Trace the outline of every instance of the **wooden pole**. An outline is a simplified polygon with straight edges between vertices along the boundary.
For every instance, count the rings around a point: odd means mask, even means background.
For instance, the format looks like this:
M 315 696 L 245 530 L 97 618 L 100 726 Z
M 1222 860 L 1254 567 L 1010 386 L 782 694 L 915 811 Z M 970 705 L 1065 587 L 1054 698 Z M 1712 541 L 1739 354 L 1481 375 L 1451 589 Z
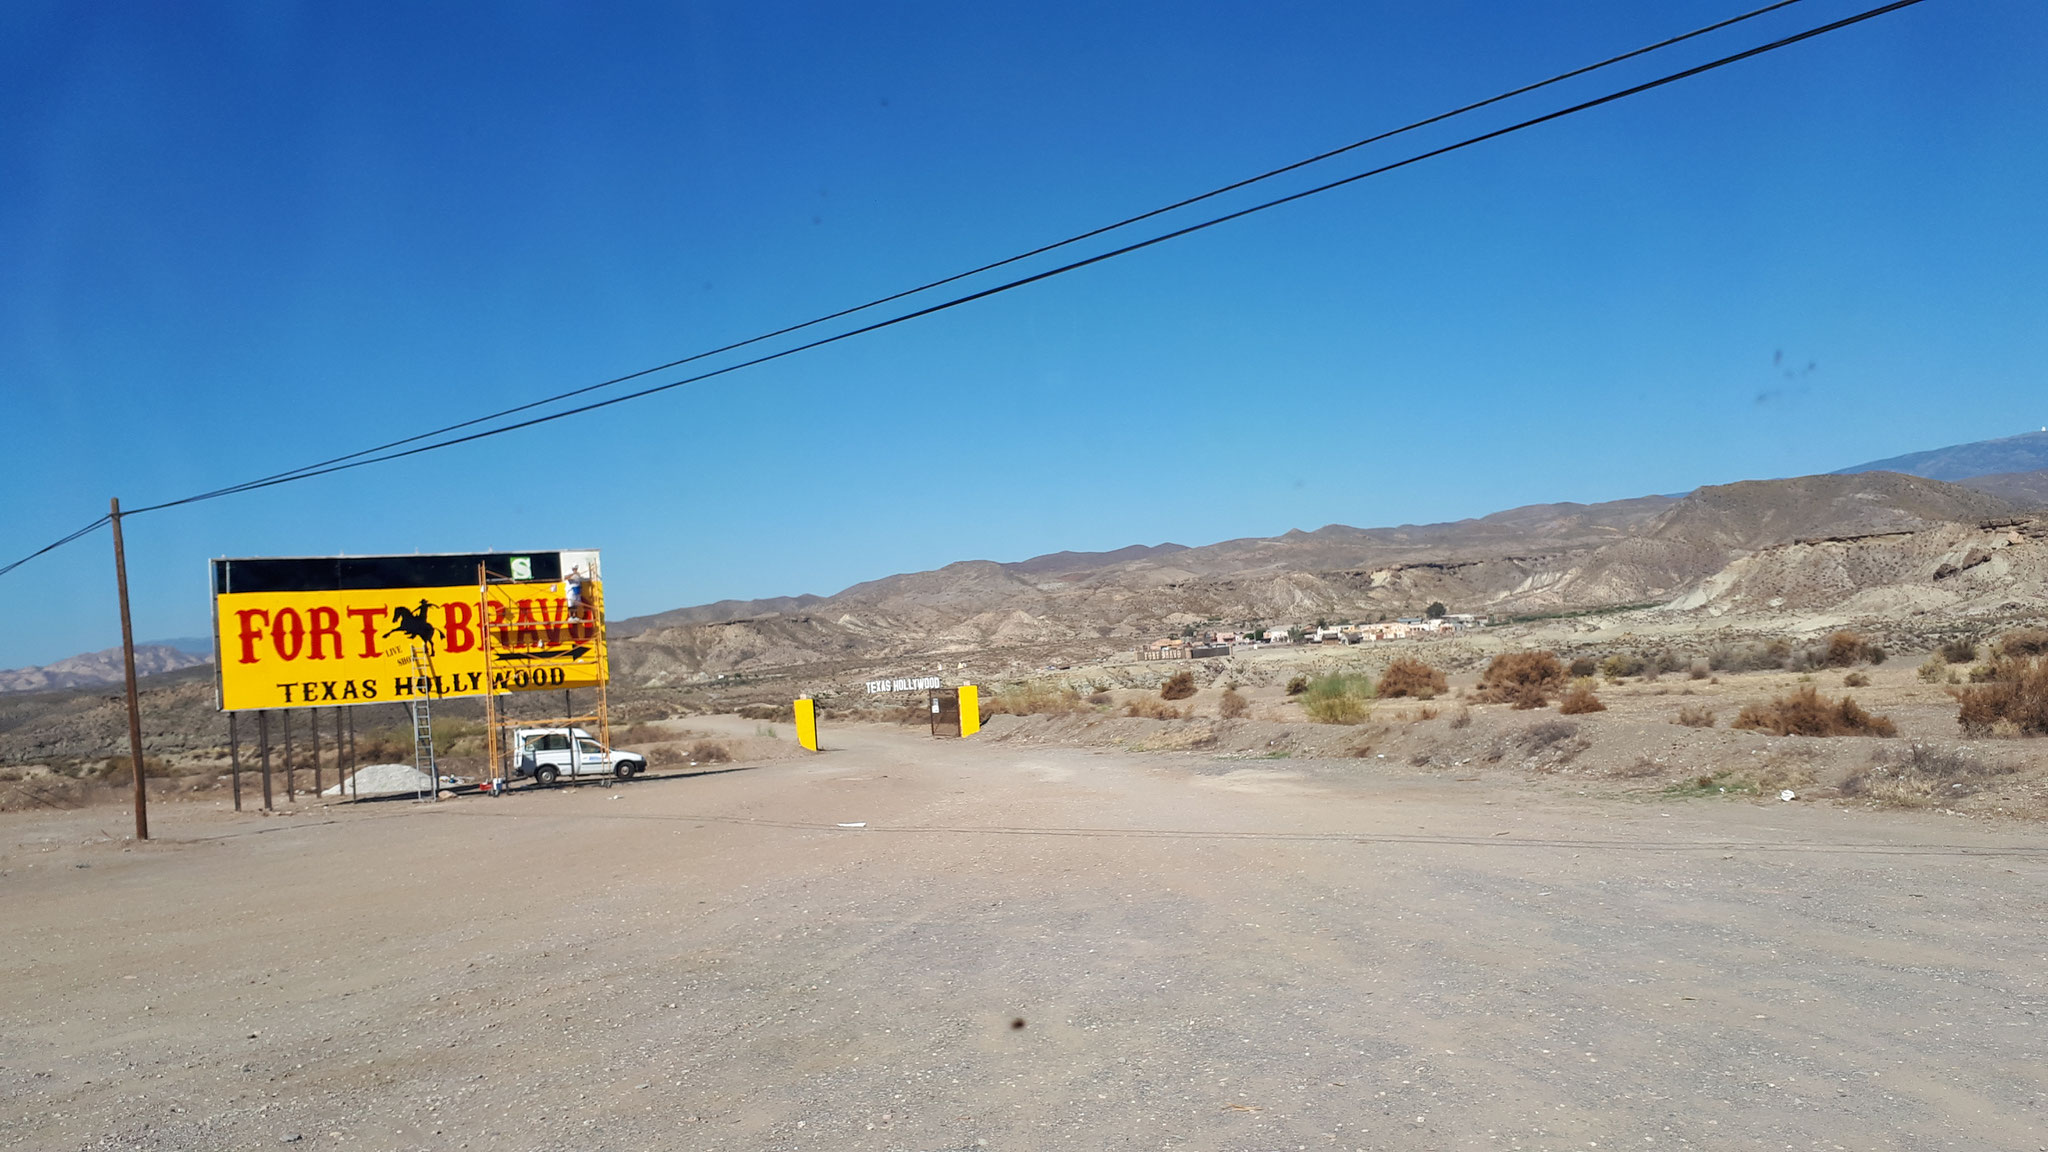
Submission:
M 259 712 L 259 723 L 258 734 L 264 811 L 273 810 L 273 801 L 268 718 L 268 709 Z
M 349 778 L 349 790 L 351 799 L 356 799 L 358 795 L 359 785 L 356 780 L 355 775 L 358 764 L 355 735 L 354 711 L 351 707 L 348 711 L 348 738 L 349 760 L 351 772 Z
M 283 713 L 284 733 L 284 750 L 283 754 L 287 797 L 288 802 L 295 802 L 296 797 L 295 786 L 295 765 L 293 757 L 292 718 L 292 710 L 286 709 Z
M 149 840 L 144 759 L 141 738 L 133 638 L 119 501 L 115 498 L 110 501 L 110 514 L 122 632 L 129 735 L 134 796 L 133 800 L 135 837 L 140 841 Z
M 343 716 L 346 709 L 338 705 L 334 712 L 334 739 L 337 774 L 337 787 L 338 793 L 345 778 L 343 774 Z
M 242 810 L 237 713 L 229 712 L 230 730 L 233 809 L 238 812 Z
M 318 711 L 316 706 L 310 713 L 309 726 L 311 730 L 313 770 L 315 777 L 313 794 L 316 800 L 324 789 L 321 764 L 320 731 L 318 719 Z

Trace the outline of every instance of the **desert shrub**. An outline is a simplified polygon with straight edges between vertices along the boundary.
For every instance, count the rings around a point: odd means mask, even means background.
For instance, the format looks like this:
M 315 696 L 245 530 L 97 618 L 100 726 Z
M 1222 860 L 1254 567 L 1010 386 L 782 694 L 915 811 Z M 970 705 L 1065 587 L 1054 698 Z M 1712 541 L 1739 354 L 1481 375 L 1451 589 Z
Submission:
M 2048 654 L 2048 629 L 2028 627 L 2009 631 L 2001 637 L 1994 647 L 1996 656 L 2011 658 L 2038 656 Z
M 1859 663 L 1880 664 L 1886 657 L 1884 651 L 1853 630 L 1840 630 L 1831 634 L 1810 659 L 1814 665 L 1835 668 L 1849 667 Z
M 1689 656 L 1670 649 L 1663 649 L 1644 658 L 1645 665 L 1644 674 L 1651 677 L 1668 673 L 1676 673 L 1686 671 L 1692 663 Z
M 1951 674 L 1949 663 L 1940 652 L 1936 652 L 1920 665 L 1917 671 L 1918 678 L 1924 683 L 1941 683 L 1948 680 Z
M 1869 767 L 1846 778 L 1840 786 L 1841 794 L 1899 806 L 1915 806 L 1963 797 L 1981 790 L 1995 777 L 2015 772 L 2014 766 L 1988 762 L 1965 750 L 1940 748 L 1918 743 L 1899 748 L 1879 748 Z
M 1820 696 L 1809 683 L 1766 704 L 1754 704 L 1743 707 L 1731 728 L 1765 731 L 1778 736 L 1802 736 L 1821 737 L 1858 735 L 1891 736 L 1896 734 L 1895 725 L 1886 717 L 1869 714 L 1846 695 L 1836 702 Z
M 1583 681 L 1574 684 L 1564 694 L 1560 702 L 1560 713 L 1567 715 L 1583 714 L 1607 710 L 1605 706 L 1597 697 L 1590 686 Z
M 1310 682 L 1307 676 L 1298 674 L 1291 678 L 1286 685 L 1286 693 L 1290 696 L 1297 696 L 1307 691 Z
M 1645 754 L 1638 754 L 1630 764 L 1609 770 L 1611 775 L 1623 778 L 1640 779 L 1661 776 L 1665 769 L 1662 763 Z
M 779 705 L 758 703 L 745 705 L 738 709 L 738 714 L 741 718 L 755 720 L 794 722 L 793 706 L 788 704 Z
M 1753 642 L 1718 646 L 1709 655 L 1710 669 L 1734 672 L 1745 672 L 1784 668 L 1793 659 L 1790 641 L 1781 638 L 1766 642 Z
M 1583 655 L 1573 658 L 1568 667 L 1568 674 L 1575 679 L 1597 675 L 1599 670 L 1599 661 L 1588 655 Z
M 1130 717 L 1170 720 L 1184 718 L 1184 712 L 1161 700 L 1149 697 L 1142 697 L 1127 704 L 1125 708 L 1125 716 Z
M 1160 687 L 1160 697 L 1165 700 L 1177 700 L 1186 699 L 1195 695 L 1197 690 L 1193 671 L 1181 671 L 1168 678 Z
M 1308 718 L 1318 723 L 1337 724 L 1357 724 L 1365 720 L 1370 712 L 1374 686 L 1370 679 L 1361 675 L 1333 672 L 1314 678 L 1301 695 L 1301 705 Z
M 1859 672 L 1851 672 L 1844 677 L 1843 682 L 1844 686 L 1849 688 L 1864 687 L 1871 683 L 1870 679 L 1866 674 Z
M 1099 706 L 1106 706 L 1113 703 L 1113 696 L 1109 691 L 1098 688 L 1087 697 L 1087 702 L 1092 705 Z
M 1690 662 L 1688 669 L 1690 680 L 1705 680 L 1709 678 L 1711 672 L 1708 660 L 1704 658 L 1696 658 Z
M 1402 656 L 1392 661 L 1380 677 L 1377 692 L 1381 698 L 1406 697 L 1427 700 L 1446 692 L 1448 688 L 1445 676 L 1441 671 L 1414 657 Z
M 1472 716 L 1469 708 L 1461 706 L 1450 718 L 1447 722 L 1449 727 L 1456 729 L 1461 729 L 1469 726 L 1472 722 Z
M 1989 666 L 1990 678 L 1981 683 L 1953 690 L 1959 702 L 1958 722 L 1966 734 L 1976 736 L 1998 734 L 2029 735 L 2048 735 L 2048 657 L 2035 656 L 2026 658 L 2002 657 Z
M 1978 647 L 1975 641 L 1965 638 L 1953 638 L 1941 643 L 1936 653 L 1945 664 L 1966 664 L 1974 662 L 1978 655 Z
M 1518 709 L 1543 707 L 1547 702 L 1547 695 L 1563 688 L 1564 668 L 1553 653 L 1545 651 L 1503 653 L 1493 658 L 1481 678 L 1478 694 L 1482 701 L 1513 704 Z
M 1219 717 L 1229 719 L 1242 718 L 1250 712 L 1249 702 L 1234 688 L 1227 688 L 1221 697 L 1218 706 Z
M 1701 705 L 1683 705 L 1676 714 L 1676 722 L 1683 726 L 1694 728 L 1712 728 L 1717 717 L 1714 711 Z
M 1570 739 L 1578 734 L 1579 729 L 1576 723 L 1560 720 L 1539 722 L 1525 729 L 1515 737 L 1516 742 L 1532 754 Z
M 1075 689 L 1040 683 L 1027 683 L 1008 686 L 998 691 L 987 703 L 987 710 L 990 714 L 1029 715 L 1065 715 L 1089 710 Z M 930 711 L 926 705 L 923 715 L 928 716 Z
M 670 733 L 648 722 L 637 722 L 629 726 L 613 729 L 612 734 L 614 747 L 630 747 L 636 745 L 659 743 L 673 738 Z
M 700 740 L 692 745 L 688 753 L 689 760 L 697 765 L 729 762 L 732 758 L 730 750 L 726 744 L 710 740 Z
M 1617 681 L 1626 677 L 1642 675 L 1646 662 L 1639 656 L 1633 653 L 1613 653 L 1600 662 L 1599 669 L 1601 675 L 1611 681 Z

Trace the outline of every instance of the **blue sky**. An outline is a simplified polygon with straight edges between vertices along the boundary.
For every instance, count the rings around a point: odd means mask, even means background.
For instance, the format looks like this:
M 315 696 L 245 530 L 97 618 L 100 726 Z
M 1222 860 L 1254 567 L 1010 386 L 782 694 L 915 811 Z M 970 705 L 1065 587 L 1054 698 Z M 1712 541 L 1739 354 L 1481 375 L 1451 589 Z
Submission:
M 1459 518 L 1535 501 L 1611 499 L 1749 477 L 1792 475 L 2048 425 L 2041 371 L 2048 348 L 2048 8 L 2021 0 L 1930 2 L 1760 59 L 934 317 L 605 411 L 415 459 L 135 518 L 127 524 L 138 636 L 204 634 L 207 557 L 602 547 L 614 610 L 637 613 L 723 598 L 815 592 L 961 559 Z M 979 264 L 1744 10 L 1728 3 L 621 5 L 325 5 L 10 3 L 0 25 L 0 387 L 14 480 L 0 530 L 10 560 L 100 515 L 278 471 L 689 354 Z M 105 532 L 13 572 L 0 666 L 43 662 L 118 640 Z M 1738 28 L 1273 182 L 1284 193 L 1859 10 L 1863 5 L 1806 0 Z

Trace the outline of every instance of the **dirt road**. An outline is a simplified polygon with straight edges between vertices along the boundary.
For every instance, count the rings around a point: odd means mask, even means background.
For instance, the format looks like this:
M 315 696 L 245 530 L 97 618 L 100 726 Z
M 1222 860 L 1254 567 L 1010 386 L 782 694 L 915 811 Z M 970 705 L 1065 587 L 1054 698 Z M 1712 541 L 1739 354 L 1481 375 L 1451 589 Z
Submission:
M 2039 1148 L 2048 1145 L 2047 847 L 2035 828 L 1794 804 L 1586 799 L 1557 786 L 1425 778 L 1363 763 L 1250 762 L 932 741 L 910 729 L 828 731 L 831 753 L 712 773 L 422 805 L 384 802 L 267 819 L 184 804 L 157 812 L 157 842 L 127 845 L 116 813 L 0 817 L 0 1145 L 28 1148 L 847 1149 Z

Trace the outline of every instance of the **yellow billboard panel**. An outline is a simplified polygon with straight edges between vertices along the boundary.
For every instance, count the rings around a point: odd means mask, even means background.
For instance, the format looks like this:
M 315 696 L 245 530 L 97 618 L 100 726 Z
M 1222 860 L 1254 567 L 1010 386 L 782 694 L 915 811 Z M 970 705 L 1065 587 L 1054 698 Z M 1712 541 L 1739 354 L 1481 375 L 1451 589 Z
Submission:
M 215 618 L 220 706 L 225 710 L 310 707 L 478 696 L 486 693 L 593 687 L 608 680 L 601 583 L 595 576 L 594 552 L 587 567 L 551 580 L 490 579 L 486 582 L 418 587 L 306 588 L 304 584 L 347 580 L 247 579 L 243 584 L 301 585 L 287 590 L 232 591 L 230 578 L 216 575 Z M 460 565 L 413 565 L 419 571 L 451 571 Z M 531 574 L 531 564 L 512 564 L 510 571 Z

